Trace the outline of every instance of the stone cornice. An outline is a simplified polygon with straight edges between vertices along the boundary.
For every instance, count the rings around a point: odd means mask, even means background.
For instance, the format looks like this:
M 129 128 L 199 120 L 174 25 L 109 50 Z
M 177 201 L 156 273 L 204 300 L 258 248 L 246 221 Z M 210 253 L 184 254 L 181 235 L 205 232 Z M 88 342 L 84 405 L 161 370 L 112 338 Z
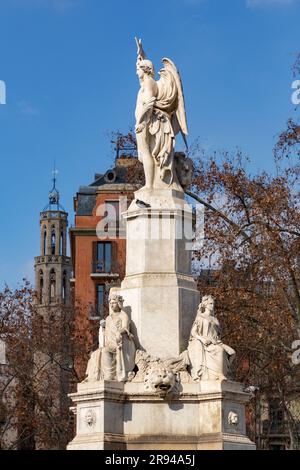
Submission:
M 67 256 L 61 255 L 42 255 L 34 258 L 35 260 L 35 265 L 42 264 L 60 264 L 71 265 L 71 258 Z

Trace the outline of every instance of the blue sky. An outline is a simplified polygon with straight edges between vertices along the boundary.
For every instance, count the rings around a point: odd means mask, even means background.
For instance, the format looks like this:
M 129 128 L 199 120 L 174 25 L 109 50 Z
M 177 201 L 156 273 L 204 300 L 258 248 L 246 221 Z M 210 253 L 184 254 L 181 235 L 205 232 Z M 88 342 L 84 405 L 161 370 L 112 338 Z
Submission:
M 143 0 L 0 0 L 0 80 L 5 81 L 7 89 L 7 105 L 0 105 L 0 146 L 1 170 L 0 199 L 1 212 L 0 285 L 6 282 L 13 287 L 25 276 L 32 279 L 33 257 L 39 254 L 39 213 L 47 203 L 47 195 L 51 185 L 51 174 L 54 158 L 59 171 L 58 185 L 63 205 L 70 213 L 70 223 L 73 222 L 72 202 L 79 185 L 89 183 L 96 172 L 104 171 L 113 164 L 109 134 L 113 130 L 125 131 L 134 124 L 134 108 L 138 84 L 135 72 L 136 49 L 133 36 L 142 37 L 146 52 L 159 70 L 162 57 L 170 57 L 180 70 L 185 93 L 190 143 L 198 137 L 207 148 L 233 150 L 238 146 L 252 158 L 251 171 L 272 170 L 272 149 L 276 137 L 294 111 L 291 101 L 292 65 L 300 48 L 300 0 Z

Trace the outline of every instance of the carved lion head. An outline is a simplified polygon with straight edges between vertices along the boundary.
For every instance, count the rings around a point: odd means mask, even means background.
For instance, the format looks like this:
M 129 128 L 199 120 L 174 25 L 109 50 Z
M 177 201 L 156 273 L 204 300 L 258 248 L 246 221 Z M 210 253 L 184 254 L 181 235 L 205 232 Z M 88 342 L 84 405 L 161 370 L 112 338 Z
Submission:
M 149 368 L 146 373 L 144 381 L 145 385 L 145 389 L 150 392 L 155 393 L 160 396 L 165 396 L 171 392 L 174 388 L 176 383 L 176 376 L 171 370 L 166 368 L 162 365 L 158 364 Z

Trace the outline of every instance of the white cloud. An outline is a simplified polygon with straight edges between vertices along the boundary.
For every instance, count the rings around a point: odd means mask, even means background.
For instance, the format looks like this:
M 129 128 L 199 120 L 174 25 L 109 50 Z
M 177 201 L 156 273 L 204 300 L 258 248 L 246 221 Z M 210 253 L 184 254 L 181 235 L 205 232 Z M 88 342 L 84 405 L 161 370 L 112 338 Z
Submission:
M 18 104 L 19 109 L 22 114 L 30 116 L 35 116 L 39 114 L 39 111 L 32 105 L 27 101 L 25 100 L 21 100 Z
M 246 3 L 247 7 L 251 8 L 268 6 L 272 7 L 273 6 L 288 6 L 297 2 L 299 1 L 297 0 L 246 0 Z

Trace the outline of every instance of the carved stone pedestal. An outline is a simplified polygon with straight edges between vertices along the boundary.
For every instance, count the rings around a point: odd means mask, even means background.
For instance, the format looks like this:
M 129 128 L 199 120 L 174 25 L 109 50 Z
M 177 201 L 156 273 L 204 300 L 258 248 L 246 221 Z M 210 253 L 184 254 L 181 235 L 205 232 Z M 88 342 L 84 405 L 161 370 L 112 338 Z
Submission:
M 172 356 L 177 357 L 186 347 L 199 302 L 199 292 L 191 273 L 192 210 L 183 197 L 185 193 L 170 189 L 150 190 L 143 189 L 135 192 L 135 199 L 124 216 L 126 220 L 127 234 L 126 257 L 126 275 L 119 292 L 124 299 L 124 308 L 131 319 L 131 324 L 138 348 L 146 350 L 149 354 L 163 358 Z M 144 202 L 149 206 L 142 207 Z
M 145 383 L 132 383 L 104 382 L 79 383 L 77 393 L 70 395 L 76 407 L 77 433 L 75 438 L 68 446 L 69 450 L 197 450 L 255 450 L 255 445 L 247 438 L 245 428 L 245 404 L 248 400 L 248 394 L 243 392 L 241 384 L 229 381 L 203 381 L 199 383 L 182 383 L 178 395 L 171 397 L 161 398 L 145 391 Z

